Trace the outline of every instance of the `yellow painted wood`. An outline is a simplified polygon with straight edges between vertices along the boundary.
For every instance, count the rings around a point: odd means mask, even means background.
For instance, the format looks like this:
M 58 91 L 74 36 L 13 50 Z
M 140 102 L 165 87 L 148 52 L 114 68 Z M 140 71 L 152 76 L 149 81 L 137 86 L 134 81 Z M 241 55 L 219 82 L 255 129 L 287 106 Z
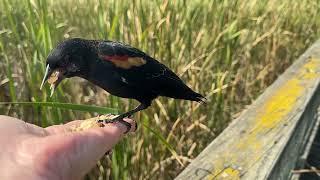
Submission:
M 267 99 L 265 103 L 259 108 L 256 117 L 249 123 L 251 123 L 248 127 L 249 133 L 246 133 L 239 142 L 237 142 L 222 154 L 220 158 L 215 161 L 216 167 L 208 179 L 217 178 L 225 173 L 230 172 L 230 168 L 225 169 L 224 164 L 236 164 L 240 167 L 248 167 L 256 161 L 259 160 L 260 155 L 265 149 L 265 145 L 271 141 L 267 139 L 262 139 L 260 135 L 264 135 L 268 131 L 272 130 L 275 126 L 280 125 L 280 123 L 284 124 L 287 120 L 285 117 L 290 113 L 295 106 L 298 98 L 305 92 L 305 88 L 303 82 L 306 78 L 310 79 L 319 77 L 320 73 L 315 71 L 320 67 L 320 61 L 317 59 L 310 59 L 308 63 L 301 68 L 299 73 L 294 76 L 285 83 Z M 239 177 L 240 173 L 238 171 L 234 177 Z M 242 155 L 250 153 L 250 155 L 244 156 Z M 268 138 L 267 136 L 262 138 Z

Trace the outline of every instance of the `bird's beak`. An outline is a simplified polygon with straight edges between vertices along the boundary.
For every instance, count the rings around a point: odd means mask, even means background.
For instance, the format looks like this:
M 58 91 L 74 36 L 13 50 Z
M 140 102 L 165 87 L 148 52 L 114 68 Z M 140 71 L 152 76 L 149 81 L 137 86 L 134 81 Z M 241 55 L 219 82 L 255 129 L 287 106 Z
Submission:
M 40 89 L 41 90 L 43 86 L 48 79 L 51 75 L 53 72 L 53 71 L 48 64 L 45 71 L 45 75 L 44 76 L 41 84 Z
M 49 65 L 47 65 L 44 77 L 43 78 L 40 88 L 40 90 L 41 90 L 45 83 L 48 81 L 48 82 L 50 85 L 50 91 L 51 89 L 50 97 L 52 96 L 56 88 L 59 84 L 64 78 L 63 72 L 65 72 L 61 69 L 54 69 L 56 70 L 51 69 Z

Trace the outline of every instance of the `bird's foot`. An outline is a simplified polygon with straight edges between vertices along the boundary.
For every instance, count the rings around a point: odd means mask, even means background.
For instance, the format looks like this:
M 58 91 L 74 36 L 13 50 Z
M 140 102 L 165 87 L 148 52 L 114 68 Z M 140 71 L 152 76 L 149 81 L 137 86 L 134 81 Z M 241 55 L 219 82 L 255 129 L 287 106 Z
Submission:
M 121 123 L 126 126 L 126 129 L 125 134 L 129 132 L 131 129 L 131 124 L 123 120 L 122 116 L 115 115 L 109 114 L 105 114 L 107 115 L 100 115 L 96 117 L 84 120 L 80 125 L 71 129 L 71 131 L 80 131 L 85 130 L 90 128 L 99 127 L 104 127 L 105 125 L 105 124 L 118 122 Z M 136 131 L 137 127 L 137 123 L 135 123 L 136 126 L 134 131 Z
M 123 120 L 124 119 L 120 116 L 116 116 L 118 117 L 115 117 L 111 119 L 102 119 L 98 118 L 100 119 L 96 122 L 100 123 L 105 124 L 118 122 L 121 123 L 126 126 L 126 130 L 124 134 L 127 134 L 131 129 L 131 124 Z M 136 131 L 137 126 L 135 129 Z

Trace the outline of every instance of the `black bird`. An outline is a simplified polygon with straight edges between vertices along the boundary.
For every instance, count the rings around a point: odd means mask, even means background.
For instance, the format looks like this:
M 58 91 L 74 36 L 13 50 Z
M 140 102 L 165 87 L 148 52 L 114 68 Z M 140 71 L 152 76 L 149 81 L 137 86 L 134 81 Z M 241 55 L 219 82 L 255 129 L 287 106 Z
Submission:
M 173 72 L 167 67 L 140 50 L 123 43 L 104 40 L 88 40 L 77 38 L 73 38 L 62 42 L 53 49 L 48 56 L 46 62 L 46 71 L 41 86 L 54 75 L 53 80 L 51 80 L 51 96 L 54 90 L 63 79 L 77 76 L 85 79 L 99 86 L 111 94 L 120 97 L 134 99 L 141 103 L 134 109 L 122 114 L 108 122 L 113 122 L 118 121 L 124 123 L 130 130 L 130 125 L 121 119 L 130 116 L 137 112 L 145 109 L 150 106 L 152 101 L 159 96 L 164 96 L 178 99 L 182 99 L 200 102 L 204 102 L 205 98 L 200 94 L 195 92 L 191 89 Z

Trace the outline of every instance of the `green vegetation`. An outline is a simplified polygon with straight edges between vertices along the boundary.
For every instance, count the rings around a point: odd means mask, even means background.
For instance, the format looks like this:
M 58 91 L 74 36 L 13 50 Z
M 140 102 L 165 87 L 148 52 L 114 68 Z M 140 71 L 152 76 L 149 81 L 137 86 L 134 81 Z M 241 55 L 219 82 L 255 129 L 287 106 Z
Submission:
M 87 177 L 94 179 L 110 178 L 115 179 L 171 179 L 177 175 L 189 161 L 195 157 L 213 138 L 217 136 L 238 113 L 248 105 L 269 85 L 312 43 L 320 36 L 320 4 L 318 0 L 302 0 L 298 1 L 284 0 L 195 0 L 156 1 L 140 0 L 111 0 L 107 1 L 97 0 L 56 0 L 0 0 L 0 102 L 60 102 L 56 104 L 49 103 L 27 104 L 0 104 L 0 113 L 11 115 L 42 126 L 63 123 L 70 120 L 88 118 L 96 115 L 94 107 L 60 103 L 70 103 L 115 108 L 122 112 L 133 107 L 138 103 L 111 96 L 99 88 L 79 78 L 75 78 L 64 82 L 50 99 L 48 86 L 41 92 L 39 88 L 44 71 L 45 58 L 52 47 L 66 38 L 77 37 L 123 41 L 141 49 L 173 69 L 193 89 L 207 96 L 209 102 L 205 105 L 165 98 L 160 98 L 154 102 L 152 107 L 134 117 L 141 124 L 134 136 L 129 136 L 117 146 L 111 158 L 104 157 Z M 97 108 L 96 112 L 109 112 L 113 109 Z M 82 112 L 87 108 L 88 112 Z

